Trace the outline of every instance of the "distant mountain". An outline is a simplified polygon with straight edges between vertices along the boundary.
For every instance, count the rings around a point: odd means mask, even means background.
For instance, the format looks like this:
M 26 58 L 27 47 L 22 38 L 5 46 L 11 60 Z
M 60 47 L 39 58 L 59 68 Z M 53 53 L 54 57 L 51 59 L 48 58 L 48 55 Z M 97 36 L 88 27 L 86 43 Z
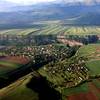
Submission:
M 57 3 L 61 4 L 62 2 L 62 4 L 71 5 L 85 5 L 89 6 L 92 5 L 96 5 L 100 4 L 100 0 L 58 0 L 54 2 Z
M 15 3 L 13 6 L 13 2 L 11 8 L 7 7 L 10 9 L 6 12 L 0 12 L 0 27 L 2 28 L 7 26 L 8 27 L 13 27 L 11 26 L 20 27 L 28 27 L 32 26 L 34 22 L 40 21 L 53 20 L 60 20 L 65 21 L 65 23 L 77 25 L 78 24 L 85 25 L 83 24 L 94 25 L 100 25 L 100 20 L 99 22 L 100 14 L 100 3 L 98 0 L 97 2 L 90 6 L 91 5 L 85 5 L 83 2 L 79 3 L 81 2 L 63 3 L 65 2 L 60 3 L 58 2 L 48 3 L 33 5 L 26 5 L 28 6 L 17 5 L 16 7 Z
M 86 14 L 85 14 L 73 22 L 76 24 L 83 25 L 100 25 L 100 14 L 96 13 L 88 13 Z
M 100 17 L 100 14 L 96 13 L 92 13 L 88 12 L 90 13 L 85 13 L 82 15 L 68 19 L 64 20 L 64 22 L 63 23 L 71 25 L 90 25 L 88 26 L 96 25 L 100 25 L 100 19 L 99 21 Z

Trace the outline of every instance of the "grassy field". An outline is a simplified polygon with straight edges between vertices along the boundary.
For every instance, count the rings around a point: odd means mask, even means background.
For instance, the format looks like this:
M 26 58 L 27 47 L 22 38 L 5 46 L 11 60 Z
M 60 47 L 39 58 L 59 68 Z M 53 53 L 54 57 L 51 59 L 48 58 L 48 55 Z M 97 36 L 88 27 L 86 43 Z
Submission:
M 96 59 L 96 60 L 100 58 L 100 44 L 88 44 L 90 45 L 85 45 L 80 48 L 77 52 L 76 55 L 80 56 L 84 56 L 89 58 L 89 60 L 90 60 L 94 59 L 92 60 Z
M 93 82 L 96 86 L 96 87 L 100 89 L 100 78 L 98 79 L 94 79 Z
M 88 63 L 86 65 L 90 71 L 90 74 L 93 75 L 100 75 L 100 60 L 95 60 L 93 61 L 86 62 Z
M 91 45 L 87 45 L 80 48 L 76 54 L 76 55 L 80 56 L 84 56 L 88 58 L 88 61 L 86 63 L 87 68 L 90 70 L 90 74 L 93 75 L 100 75 L 100 44 L 89 44 Z
M 64 95 L 69 96 L 73 94 L 85 93 L 89 91 L 88 84 L 89 83 L 86 83 L 82 84 L 76 87 L 70 88 L 66 89 L 68 88 L 63 89 L 63 91 L 62 91 Z

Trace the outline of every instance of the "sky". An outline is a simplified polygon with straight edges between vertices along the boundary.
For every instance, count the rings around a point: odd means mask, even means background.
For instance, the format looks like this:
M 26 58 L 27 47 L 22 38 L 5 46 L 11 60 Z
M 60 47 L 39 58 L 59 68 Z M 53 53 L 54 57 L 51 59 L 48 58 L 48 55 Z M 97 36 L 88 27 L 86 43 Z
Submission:
M 8 1 L 16 3 L 25 4 L 39 3 L 42 2 L 51 2 L 56 0 L 5 0 Z
M 5 0 L 8 1 L 21 4 L 34 4 L 32 3 L 36 4 L 34 3 L 47 2 L 58 1 L 62 1 L 60 0 Z M 66 1 L 68 2 L 75 1 L 84 1 L 82 0 L 65 0 Z M 64 0 L 62 0 L 63 2 Z

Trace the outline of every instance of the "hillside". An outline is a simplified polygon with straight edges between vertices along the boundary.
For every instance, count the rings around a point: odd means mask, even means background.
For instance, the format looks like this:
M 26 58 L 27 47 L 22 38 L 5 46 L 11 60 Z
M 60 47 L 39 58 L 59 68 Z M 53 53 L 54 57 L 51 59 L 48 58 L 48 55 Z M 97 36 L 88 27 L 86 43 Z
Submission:
M 81 25 L 91 25 L 89 26 L 94 25 L 100 25 L 100 19 L 99 21 L 100 15 L 99 13 L 88 13 L 84 14 L 84 15 L 80 17 L 73 21 L 75 22 L 72 23 L 76 24 Z

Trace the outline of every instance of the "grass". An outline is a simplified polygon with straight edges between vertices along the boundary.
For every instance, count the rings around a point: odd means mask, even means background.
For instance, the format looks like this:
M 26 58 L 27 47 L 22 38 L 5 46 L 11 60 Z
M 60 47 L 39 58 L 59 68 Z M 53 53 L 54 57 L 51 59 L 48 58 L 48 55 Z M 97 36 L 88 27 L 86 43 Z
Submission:
M 88 44 L 90 45 L 85 45 L 80 48 L 77 52 L 76 55 L 88 57 L 92 57 L 93 59 L 98 57 L 95 55 L 100 54 L 99 50 L 96 50 L 100 48 L 100 44 Z
M 57 85 L 62 83 L 64 79 L 60 76 L 62 75 L 57 74 L 56 76 L 54 75 L 49 75 L 48 72 L 44 71 L 41 67 L 41 69 L 39 69 L 39 73 L 43 76 L 47 78 L 47 80 L 48 80 L 54 84 L 56 84 Z
M 69 88 L 62 89 L 64 90 L 62 91 L 64 95 L 68 96 L 71 95 L 79 93 L 85 93 L 89 91 L 88 87 L 88 83 L 83 83 L 85 84 L 78 85 L 77 87 Z
M 100 44 L 88 44 L 90 45 L 86 45 L 80 48 L 76 54 L 76 55 L 80 56 L 84 56 L 88 58 L 88 61 L 86 63 L 87 68 L 90 70 L 90 74 L 93 75 L 100 75 Z
M 95 61 L 90 61 L 86 63 L 87 68 L 90 70 L 90 74 L 93 75 L 93 74 L 96 75 L 100 75 L 100 60 L 93 60 Z
M 97 88 L 100 88 L 100 79 L 94 79 L 93 82 Z

